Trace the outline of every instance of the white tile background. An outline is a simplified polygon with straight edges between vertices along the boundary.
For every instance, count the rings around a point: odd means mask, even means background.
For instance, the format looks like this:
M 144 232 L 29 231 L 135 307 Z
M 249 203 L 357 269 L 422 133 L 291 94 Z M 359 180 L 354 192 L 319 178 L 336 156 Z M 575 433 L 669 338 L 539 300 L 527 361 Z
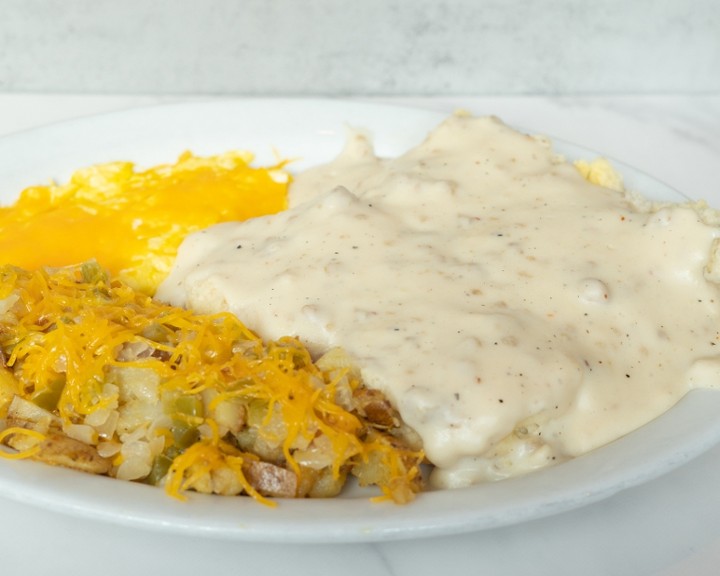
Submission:
M 705 93 L 720 91 L 720 0 L 356 0 L 0 0 L 0 92 L 163 94 L 312 95 L 592 94 Z

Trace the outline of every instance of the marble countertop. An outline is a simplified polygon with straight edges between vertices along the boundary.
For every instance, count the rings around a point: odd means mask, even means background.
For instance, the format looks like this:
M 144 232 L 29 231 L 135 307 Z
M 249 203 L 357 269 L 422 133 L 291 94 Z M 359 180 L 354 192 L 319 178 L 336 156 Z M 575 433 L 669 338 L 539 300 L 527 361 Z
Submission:
M 248 544 L 140 531 L 48 512 L 20 503 L 0 499 L 0 556 L 4 573 L 103 574 L 107 576 L 156 573 L 178 576 L 202 573 L 215 574 L 256 574 L 412 576 L 466 572 L 496 576 L 522 574 L 543 575 L 714 576 L 720 563 L 720 446 L 680 468 L 647 484 L 622 492 L 607 500 L 563 514 L 519 525 L 456 536 L 421 540 L 366 544 L 303 545 Z M 693 198 L 703 198 L 720 209 L 720 185 L 715 174 L 720 163 L 720 95 L 703 96 L 398 98 L 375 100 L 447 112 L 461 107 L 479 114 L 495 114 L 511 124 L 585 146 L 638 168 Z M 0 135 L 74 117 L 172 101 L 179 98 L 129 96 L 52 96 L 0 94 Z

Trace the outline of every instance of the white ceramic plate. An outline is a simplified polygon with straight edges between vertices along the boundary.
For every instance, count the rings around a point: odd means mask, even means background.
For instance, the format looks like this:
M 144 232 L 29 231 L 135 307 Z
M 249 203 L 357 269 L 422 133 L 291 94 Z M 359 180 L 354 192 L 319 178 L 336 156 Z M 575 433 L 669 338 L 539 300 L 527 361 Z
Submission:
M 0 496 L 66 513 L 150 529 L 238 540 L 300 542 L 368 541 L 422 537 L 490 528 L 542 517 L 586 505 L 658 476 L 688 461 L 720 441 L 720 394 L 696 390 L 655 422 L 607 446 L 570 462 L 520 478 L 453 491 L 427 492 L 408 506 L 369 502 L 369 493 L 352 488 L 337 499 L 284 501 L 272 510 L 246 498 L 211 497 L 194 494 L 184 503 L 167 497 L 161 489 L 92 476 L 30 462 L 0 461 Z M 347 125 L 364 129 L 373 135 L 379 155 L 394 155 L 419 142 L 443 117 L 435 113 L 411 109 L 333 101 L 299 100 L 248 100 L 184 104 L 129 111 L 58 124 L 0 139 L 0 202 L 11 202 L 22 188 L 54 178 L 63 182 L 75 168 L 106 161 L 131 160 L 143 166 L 172 161 L 187 148 L 200 155 L 240 148 L 256 152 L 259 163 L 273 162 L 275 151 L 284 157 L 297 157 L 296 170 L 331 159 L 341 150 Z M 680 194 L 632 168 L 616 163 L 630 187 L 657 199 L 680 200 Z M 556 142 L 556 148 L 571 158 L 596 156 L 585 149 Z

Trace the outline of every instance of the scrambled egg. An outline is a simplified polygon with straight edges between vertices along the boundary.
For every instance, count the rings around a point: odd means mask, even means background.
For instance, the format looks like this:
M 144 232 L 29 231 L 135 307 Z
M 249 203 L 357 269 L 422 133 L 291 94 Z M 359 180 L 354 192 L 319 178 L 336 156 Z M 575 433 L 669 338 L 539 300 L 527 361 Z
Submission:
M 622 176 L 616 171 L 608 160 L 603 158 L 598 158 L 592 161 L 578 160 L 573 163 L 576 168 L 586 180 L 592 183 L 612 190 L 623 191 L 624 187 Z
M 73 265 L 93 259 L 136 289 L 151 294 L 169 271 L 179 245 L 187 234 L 216 223 L 275 213 L 286 208 L 287 189 L 290 179 L 282 163 L 266 168 L 251 168 L 253 156 L 245 152 L 227 152 L 216 156 L 200 157 L 185 152 L 173 165 L 161 165 L 139 172 L 131 162 L 112 162 L 75 171 L 68 183 L 29 187 L 13 206 L 0 208 L 0 251 L 2 262 L 28 269 Z

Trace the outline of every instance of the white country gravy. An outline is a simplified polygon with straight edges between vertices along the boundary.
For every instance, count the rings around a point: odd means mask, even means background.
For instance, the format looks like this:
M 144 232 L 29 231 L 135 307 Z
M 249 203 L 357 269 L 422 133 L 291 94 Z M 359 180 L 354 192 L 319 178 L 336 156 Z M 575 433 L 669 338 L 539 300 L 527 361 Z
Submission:
M 428 457 L 436 466 L 431 479 L 436 486 L 453 487 L 515 475 L 586 452 L 626 434 L 666 411 L 690 389 L 720 384 L 720 293 L 712 278 L 712 256 L 720 229 L 706 221 L 714 215 L 701 206 L 677 205 L 653 206 L 634 201 L 626 194 L 588 183 L 572 165 L 559 159 L 544 140 L 522 135 L 495 119 L 456 115 L 443 122 L 422 144 L 396 159 L 378 159 L 365 137 L 354 135 L 337 161 L 299 175 L 291 191 L 291 209 L 277 215 L 215 226 L 190 236 L 181 247 L 173 272 L 159 289 L 158 297 L 202 311 L 230 310 L 266 339 L 298 334 L 316 353 L 340 345 L 356 360 L 368 385 L 383 390 L 422 439 Z

